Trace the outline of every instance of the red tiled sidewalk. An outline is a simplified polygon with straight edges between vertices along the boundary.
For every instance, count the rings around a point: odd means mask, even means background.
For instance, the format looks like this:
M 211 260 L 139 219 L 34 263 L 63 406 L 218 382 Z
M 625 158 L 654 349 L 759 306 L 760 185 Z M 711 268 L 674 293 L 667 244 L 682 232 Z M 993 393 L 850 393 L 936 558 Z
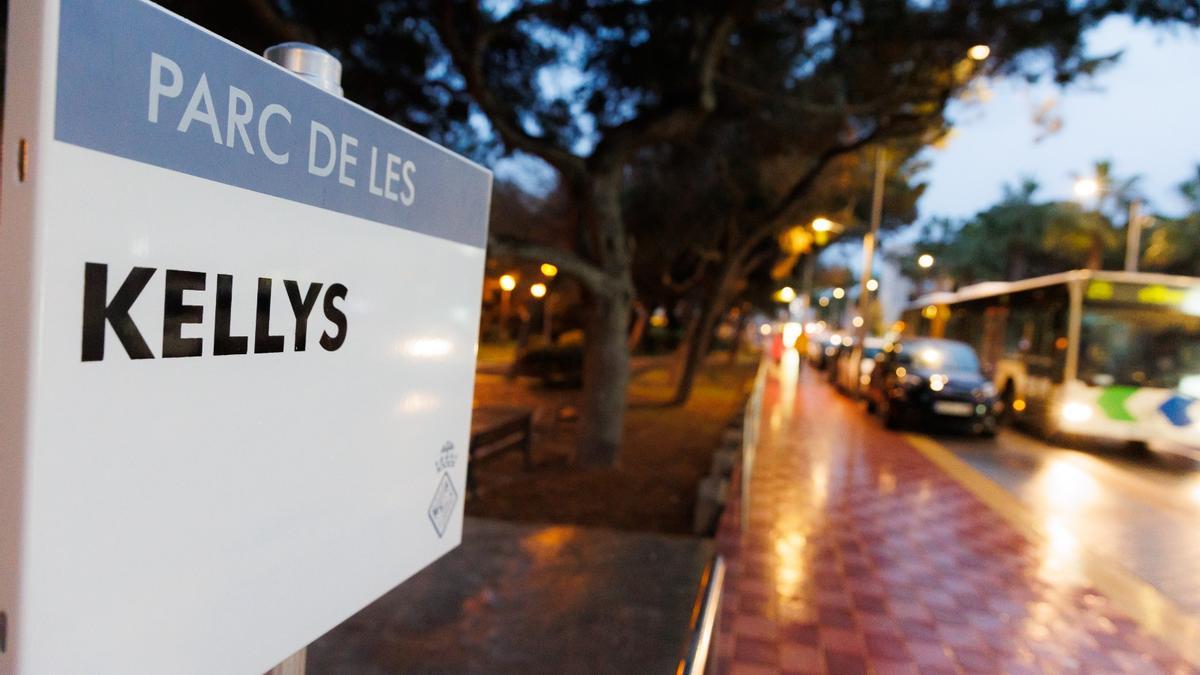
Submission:
M 716 542 L 729 563 L 718 644 L 718 673 L 830 673 L 836 675 L 910 673 L 1198 673 L 1166 645 L 1149 636 L 1094 589 L 1076 584 L 1066 556 L 1049 544 L 1028 540 L 904 441 L 811 375 L 783 373 L 768 378 L 762 416 L 762 429 L 750 491 L 749 530 L 741 531 L 737 499 L 726 507 Z

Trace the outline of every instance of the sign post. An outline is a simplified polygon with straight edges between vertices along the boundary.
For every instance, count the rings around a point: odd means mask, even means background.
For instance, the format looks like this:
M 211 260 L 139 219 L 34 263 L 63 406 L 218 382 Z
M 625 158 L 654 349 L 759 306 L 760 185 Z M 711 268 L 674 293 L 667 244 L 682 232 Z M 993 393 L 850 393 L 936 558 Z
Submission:
M 263 673 L 459 543 L 491 175 L 486 170 L 142 0 L 11 0 L 0 214 L 0 537 L 0 673 Z

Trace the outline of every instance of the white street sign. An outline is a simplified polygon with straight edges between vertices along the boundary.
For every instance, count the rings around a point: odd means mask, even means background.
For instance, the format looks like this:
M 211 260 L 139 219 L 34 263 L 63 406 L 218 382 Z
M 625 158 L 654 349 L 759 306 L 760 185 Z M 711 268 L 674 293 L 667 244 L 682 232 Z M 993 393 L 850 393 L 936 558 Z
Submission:
M 0 216 L 0 556 L 0 673 L 262 673 L 457 545 L 460 541 L 476 341 L 491 177 L 489 172 L 142 0 L 11 0 Z

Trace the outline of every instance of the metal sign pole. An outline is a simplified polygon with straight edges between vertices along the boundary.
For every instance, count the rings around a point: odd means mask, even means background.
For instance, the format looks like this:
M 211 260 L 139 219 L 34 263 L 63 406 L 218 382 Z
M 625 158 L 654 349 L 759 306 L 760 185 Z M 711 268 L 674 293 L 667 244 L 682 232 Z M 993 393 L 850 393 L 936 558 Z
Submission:
M 313 45 L 299 42 L 286 42 L 267 48 L 263 54 L 265 58 L 279 65 L 318 87 L 338 96 L 344 96 L 341 84 L 342 65 L 339 60 L 327 51 Z M 266 675 L 306 675 L 306 666 L 307 648 L 303 647 L 266 673 Z

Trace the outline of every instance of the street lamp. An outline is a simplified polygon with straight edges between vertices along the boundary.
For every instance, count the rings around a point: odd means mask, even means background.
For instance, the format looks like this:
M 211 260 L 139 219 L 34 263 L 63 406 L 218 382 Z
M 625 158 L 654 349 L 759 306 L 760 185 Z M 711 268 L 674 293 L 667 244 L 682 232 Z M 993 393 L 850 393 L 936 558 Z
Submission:
M 1097 178 L 1087 177 L 1077 179 L 1074 183 L 1073 190 L 1076 196 L 1081 199 L 1089 199 L 1097 197 L 1100 193 L 1102 187 L 1100 182 Z
M 985 44 L 976 44 L 969 49 L 967 53 L 969 58 L 976 61 L 982 61 L 987 59 L 990 55 L 990 47 Z
M 541 273 L 548 278 L 554 278 L 558 273 L 558 267 L 550 263 L 543 263 L 540 268 Z
M 789 286 L 785 286 L 777 291 L 776 298 L 783 303 L 790 303 L 797 298 L 796 290 Z
M 508 325 L 511 311 L 511 292 L 516 288 L 517 282 L 516 278 L 510 274 L 504 274 L 498 279 L 498 284 L 502 291 L 501 298 L 500 317 L 501 329 L 502 333 L 506 338 L 510 337 Z
M 535 283 L 530 286 L 530 293 L 535 298 L 540 299 L 546 296 L 547 292 L 547 287 L 544 283 Z
M 812 228 L 814 232 L 829 232 L 834 229 L 835 223 L 827 218 L 819 217 L 812 220 Z
M 929 269 L 934 265 L 935 261 L 934 256 L 927 253 L 919 255 L 917 262 L 918 266 L 923 269 Z

